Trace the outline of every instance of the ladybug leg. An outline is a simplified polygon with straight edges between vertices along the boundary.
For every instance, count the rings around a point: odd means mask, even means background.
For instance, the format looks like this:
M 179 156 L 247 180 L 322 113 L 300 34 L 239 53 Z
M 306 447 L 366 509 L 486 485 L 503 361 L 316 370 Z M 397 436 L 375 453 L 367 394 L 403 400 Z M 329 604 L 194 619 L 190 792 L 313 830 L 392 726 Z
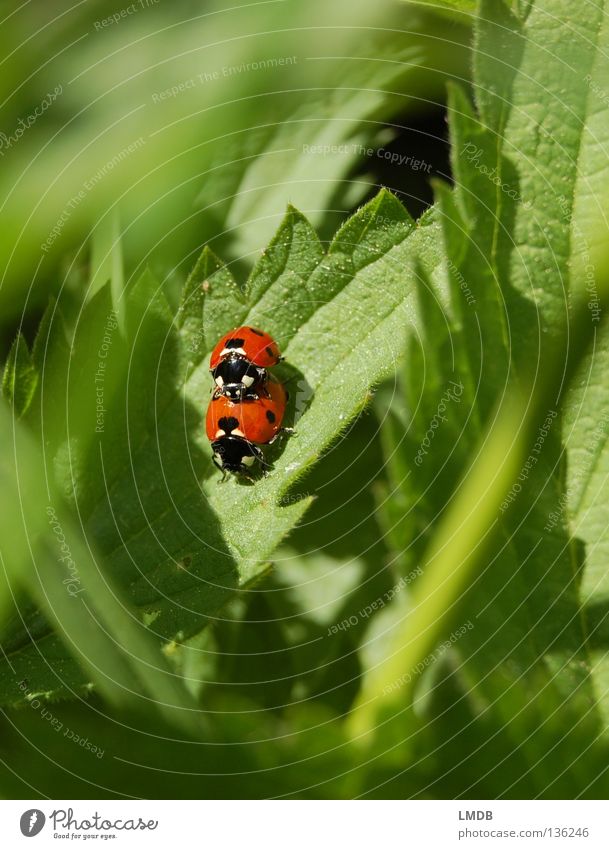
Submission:
M 260 397 L 257 392 L 248 389 L 244 387 L 239 390 L 239 395 L 238 402 L 240 403 L 246 400 L 259 400 Z
M 217 462 L 218 461 L 214 458 L 213 457 L 213 462 L 217 469 L 218 468 L 222 473 L 222 478 L 217 481 L 220 485 L 220 483 L 225 483 L 227 476 L 226 470 L 223 468 L 221 464 Z
M 261 473 L 262 477 L 267 477 L 272 467 L 266 460 L 262 451 L 257 448 L 256 455 L 260 465 Z
M 273 437 L 267 444 L 272 445 L 276 440 L 285 435 L 288 436 L 296 435 L 296 431 L 294 428 L 286 427 L 281 427 Z

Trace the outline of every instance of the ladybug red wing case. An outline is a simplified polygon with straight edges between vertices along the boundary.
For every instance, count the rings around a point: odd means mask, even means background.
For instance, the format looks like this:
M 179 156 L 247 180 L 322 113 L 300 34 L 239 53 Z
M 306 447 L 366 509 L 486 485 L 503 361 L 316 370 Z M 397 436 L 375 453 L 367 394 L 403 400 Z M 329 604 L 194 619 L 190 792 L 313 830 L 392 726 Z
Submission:
M 225 335 L 215 347 L 210 360 L 210 368 L 215 384 L 214 393 L 207 410 L 206 431 L 212 447 L 214 464 L 224 473 L 231 472 L 249 477 L 248 473 L 257 462 L 266 467 L 262 446 L 270 444 L 281 431 L 287 400 L 287 394 L 282 384 L 267 374 L 266 368 L 276 364 L 281 359 L 278 347 L 270 335 L 251 327 L 240 327 Z
M 275 381 L 268 381 L 266 387 L 270 397 L 234 402 L 222 394 L 212 399 L 207 411 L 207 436 L 212 441 L 228 435 L 240 437 L 257 444 L 268 444 L 280 431 L 286 407 L 286 392 L 282 385 Z
M 243 357 L 256 366 L 267 368 L 277 364 L 281 358 L 279 347 L 273 338 L 267 333 L 256 328 L 248 326 L 242 326 L 231 331 L 221 338 L 212 352 L 210 360 L 210 369 L 214 369 L 224 358 L 235 355 Z

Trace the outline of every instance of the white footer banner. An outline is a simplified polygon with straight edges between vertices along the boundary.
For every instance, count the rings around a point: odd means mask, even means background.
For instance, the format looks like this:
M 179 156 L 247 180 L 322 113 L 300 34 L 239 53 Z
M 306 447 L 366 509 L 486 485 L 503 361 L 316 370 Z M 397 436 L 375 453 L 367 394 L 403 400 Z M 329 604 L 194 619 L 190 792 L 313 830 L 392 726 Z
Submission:
M 0 847 L 15 847 L 77 844 L 146 847 L 208 847 L 215 849 L 253 849 L 326 849 L 333 846 L 350 849 L 370 849 L 384 842 L 399 849 L 437 847 L 545 847 L 609 848 L 609 804 L 605 801 L 298 801 L 18 801 L 0 801 Z

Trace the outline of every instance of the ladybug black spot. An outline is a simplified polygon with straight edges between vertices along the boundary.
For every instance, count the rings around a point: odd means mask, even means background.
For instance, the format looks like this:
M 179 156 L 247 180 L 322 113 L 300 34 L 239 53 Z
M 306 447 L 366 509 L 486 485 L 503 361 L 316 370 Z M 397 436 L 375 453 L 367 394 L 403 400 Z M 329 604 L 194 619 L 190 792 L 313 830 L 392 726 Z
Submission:
M 275 414 L 270 410 L 267 410 L 266 413 L 267 420 L 271 423 L 275 423 L 276 418 Z
M 271 348 L 267 346 L 266 349 L 266 351 L 269 356 L 269 357 L 273 358 L 275 357 L 275 353 L 274 352 Z
M 258 329 L 253 327 L 249 327 L 249 330 L 253 333 L 259 336 L 263 336 L 264 335 L 263 332 Z
M 230 434 L 234 429 L 238 428 L 239 423 L 237 419 L 231 416 L 232 417 L 221 417 L 218 422 L 219 428 L 224 431 L 225 434 Z
M 233 338 L 228 340 L 225 344 L 225 348 L 231 349 L 235 349 L 242 348 L 244 344 L 244 339 L 240 338 Z

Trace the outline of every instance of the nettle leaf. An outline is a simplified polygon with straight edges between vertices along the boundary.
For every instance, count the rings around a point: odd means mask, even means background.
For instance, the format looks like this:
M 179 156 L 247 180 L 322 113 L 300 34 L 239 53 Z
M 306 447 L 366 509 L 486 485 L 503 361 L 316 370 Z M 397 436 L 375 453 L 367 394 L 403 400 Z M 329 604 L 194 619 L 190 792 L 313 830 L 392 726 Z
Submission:
M 288 360 L 296 406 L 304 396 L 308 405 L 298 424 L 298 433 L 277 456 L 273 474 L 250 489 L 234 484 L 218 489 L 213 478 L 205 489 L 237 561 L 243 561 L 246 576 L 259 569 L 254 552 L 265 559 L 309 504 L 306 500 L 284 507 L 277 506 L 293 482 L 305 471 L 366 403 L 370 387 L 390 370 L 402 347 L 396 328 L 404 329 L 409 320 L 408 305 L 413 287 L 407 264 L 416 252 L 419 232 L 401 205 L 390 193 L 383 192 L 340 230 L 324 256 L 302 217 L 290 211 L 277 237 L 252 273 L 247 293 L 257 298 L 249 307 L 246 322 L 263 326 L 277 338 Z M 207 375 L 198 373 L 185 389 L 196 404 L 204 404 L 209 392 Z M 293 257 L 301 255 L 306 244 L 311 244 L 312 257 L 295 264 Z M 349 233 L 355 231 L 360 239 L 352 242 Z M 286 253 L 286 239 L 290 240 L 293 249 Z M 375 350 L 374 362 L 369 356 Z
M 306 218 L 290 208 L 274 239 L 260 258 L 242 291 L 224 266 L 206 249 L 189 279 L 177 317 L 173 317 L 158 282 L 147 272 L 124 296 L 124 327 L 117 321 L 109 285 L 99 290 L 77 314 L 46 322 L 46 354 L 56 365 L 50 373 L 45 366 L 29 418 L 30 426 L 40 428 L 49 470 L 77 511 L 107 573 L 119 585 L 138 616 L 167 652 L 214 620 L 233 593 L 265 572 L 272 552 L 305 512 L 312 498 L 284 499 L 291 486 L 367 404 L 371 387 L 389 373 L 402 352 L 405 330 L 412 317 L 413 259 L 420 247 L 430 272 L 436 267 L 437 224 L 428 216 L 417 228 L 400 203 L 384 190 L 341 229 L 325 253 Z M 202 421 L 212 392 L 207 358 L 219 335 L 241 323 L 259 325 L 276 337 L 287 359 L 278 371 L 292 389 L 291 419 L 298 418 L 298 435 L 268 451 L 275 469 L 253 485 L 233 479 L 219 487 Z M 23 655 L 35 656 L 39 637 L 24 641 Z
M 595 693 L 602 711 L 604 730 L 609 726 L 609 663 L 607 659 L 607 650 L 609 635 L 609 534 L 607 528 L 607 502 L 609 495 L 608 475 L 609 471 L 609 393 L 607 389 L 606 377 L 609 364 L 609 345 L 604 335 L 595 337 L 594 354 L 583 367 L 569 402 L 564 424 L 567 448 L 567 463 L 566 486 L 555 500 L 547 517 L 547 531 L 555 533 L 555 528 L 567 524 L 574 538 L 585 546 L 585 560 L 581 585 L 582 619 L 593 677 Z M 580 550 L 580 562 L 584 555 Z
M 383 62 L 368 59 L 380 48 L 366 40 L 355 53 L 346 58 L 336 54 L 330 61 L 332 83 L 320 75 L 316 85 L 298 89 L 293 96 L 294 106 L 288 120 L 250 129 L 245 136 L 227 140 L 235 155 L 223 160 L 233 162 L 225 185 L 213 197 L 227 198 L 226 229 L 235 241 L 234 250 L 240 255 L 253 253 L 270 238 L 279 222 L 279 213 L 289 201 L 307 212 L 316 226 L 332 216 L 330 211 L 358 204 L 370 188 L 370 180 L 363 176 L 351 181 L 347 190 L 343 182 L 358 164 L 366 160 L 387 136 L 387 128 L 376 129 L 395 114 L 409 107 L 402 92 L 406 83 L 414 90 L 416 72 L 433 63 L 430 54 L 435 48 L 414 33 L 385 33 L 382 45 Z M 208 204 L 210 190 L 207 184 L 199 200 Z M 322 66 L 312 56 L 310 63 L 318 74 Z M 223 178 L 221 169 L 214 179 Z M 434 56 L 437 66 L 442 60 Z
M 157 702 L 161 711 L 190 730 L 200 731 L 195 706 L 156 647 L 150 635 L 117 593 L 107 575 L 102 575 L 90 546 L 46 473 L 40 452 L 32 437 L 2 404 L 0 408 L 0 432 L 3 444 L 12 445 L 14 450 L 4 452 L 0 466 L 0 479 L 4 501 L 0 526 L 0 538 L 11 541 L 0 550 L 0 557 L 11 587 L 13 600 L 13 617 L 3 629 L 1 641 L 0 688 L 3 704 L 16 705 L 36 699 L 49 700 L 62 696 L 83 697 L 90 689 L 86 682 L 93 680 L 112 704 L 126 706 L 149 704 L 151 699 Z M 39 612 L 20 604 L 19 593 L 27 591 L 54 626 L 53 633 Z
M 193 365 L 199 365 L 206 351 L 210 350 L 223 332 L 226 314 L 233 315 L 235 323 L 239 324 L 241 316 L 245 315 L 246 305 L 242 294 L 230 272 L 207 246 L 205 248 L 187 279 L 183 290 L 182 301 L 178 315 L 178 323 L 186 350 Z
M 578 296 L 587 298 L 592 334 L 600 320 L 599 277 L 599 246 L 607 238 L 596 222 L 606 220 L 609 171 L 607 164 L 609 65 L 607 58 L 609 31 L 605 4 L 584 4 L 571 32 L 554 24 L 569 15 L 572 7 L 563 0 L 553 4 L 551 15 L 541 3 L 530 4 L 526 19 L 495 20 L 480 25 L 480 40 L 498 37 L 500 30 L 510 58 L 519 56 L 517 76 L 497 60 L 500 50 L 489 56 L 479 50 L 479 63 L 487 85 L 480 87 L 480 109 L 506 138 L 503 148 L 518 170 L 520 196 L 532 206 L 515 217 L 511 283 L 530 307 L 513 316 L 514 337 L 523 339 L 522 355 L 543 359 L 544 336 L 538 332 L 553 328 Z M 573 577 L 569 587 L 579 588 L 582 572 L 581 600 L 586 608 L 578 613 L 571 628 L 580 630 L 582 667 L 593 672 L 594 694 L 602 711 L 605 730 L 608 718 L 606 644 L 606 531 L 600 516 L 600 504 L 607 499 L 602 471 L 607 465 L 606 419 L 608 402 L 605 384 L 608 343 L 605 334 L 597 338 L 568 403 L 562 435 L 567 447 L 566 480 L 554 477 L 545 491 L 544 520 L 537 534 L 544 539 L 567 539 Z M 560 471 L 564 474 L 564 455 Z
M 26 412 L 36 389 L 37 381 L 37 372 L 27 344 L 20 332 L 12 345 L 5 367 L 2 382 L 2 396 L 9 402 L 18 418 Z
M 488 141 L 472 139 L 477 149 L 473 152 L 464 145 L 459 150 L 475 181 L 470 185 L 476 198 L 489 198 L 479 178 L 484 178 L 495 194 L 485 226 L 491 240 L 482 251 L 494 266 L 507 317 L 509 356 L 517 376 L 536 374 L 533 393 L 544 392 L 555 351 L 557 329 L 566 323 L 569 287 L 575 297 L 582 289 L 570 280 L 570 264 L 581 248 L 571 221 L 580 185 L 589 185 L 589 177 L 578 172 L 580 157 L 595 143 L 585 128 L 590 111 L 590 86 L 602 60 L 608 33 L 602 8 L 587 4 L 573 34 L 554 24 L 569 13 L 567 2 L 556 2 L 550 15 L 541 3 L 530 3 L 525 11 L 510 12 L 506 5 L 483 2 L 479 16 L 475 60 L 477 106 Z M 560 416 L 557 402 L 550 401 L 540 428 L 502 514 L 507 544 L 498 561 L 488 568 L 480 583 L 480 601 L 486 591 L 493 606 L 484 608 L 491 624 L 493 608 L 505 626 L 492 625 L 493 638 L 475 663 L 477 675 L 493 654 L 492 645 L 496 641 L 496 664 L 509 658 L 518 677 L 528 671 L 533 691 L 548 677 L 543 687 L 548 710 L 557 710 L 571 700 L 592 701 L 587 630 L 580 608 L 579 585 L 582 550 L 563 516 L 548 530 L 548 518 L 564 495 Z M 538 733 L 534 709 L 521 712 L 522 727 Z M 559 337 L 563 360 L 569 355 L 569 337 Z M 469 640 L 480 646 L 484 633 L 479 624 Z M 522 581 L 518 608 L 510 596 Z M 596 150 L 588 175 L 593 175 L 599 156 Z M 575 80 L 566 65 L 580 68 Z
M 573 473 L 577 492 L 565 488 L 560 401 L 561 368 L 572 355 L 572 335 L 559 332 L 567 320 L 569 276 L 592 258 L 599 239 L 581 239 L 590 230 L 589 191 L 597 169 L 606 182 L 607 162 L 585 121 L 601 107 L 590 105 L 590 88 L 607 81 L 606 63 L 588 45 L 606 50 L 607 30 L 601 6 L 587 6 L 572 34 L 555 24 L 568 14 L 567 3 L 556 3 L 551 16 L 540 3 L 530 4 L 521 18 L 502 3 L 481 3 L 475 58 L 478 117 L 457 91 L 450 98 L 455 189 L 437 188 L 451 299 L 446 310 L 436 289 L 435 314 L 420 310 L 422 343 L 412 342 L 404 380 L 405 409 L 396 413 L 408 428 L 403 435 L 393 416 L 385 441 L 391 476 L 380 500 L 391 497 L 391 485 L 402 488 L 403 517 L 384 510 L 383 526 L 390 528 L 407 570 L 422 557 L 421 540 L 453 503 L 462 503 L 461 484 L 451 486 L 485 447 L 474 424 L 477 419 L 490 429 L 504 392 L 515 399 L 521 393 L 539 413 L 535 429 L 522 411 L 522 423 L 530 430 L 523 446 L 516 418 L 512 423 L 522 462 L 510 470 L 514 476 L 492 524 L 500 539 L 466 586 L 444 601 L 448 622 L 471 621 L 474 625 L 459 640 L 457 651 L 473 699 L 490 708 L 516 742 L 529 739 L 540 760 L 530 779 L 537 792 L 546 792 L 556 778 L 552 766 L 541 757 L 548 745 L 544 725 L 561 712 L 587 717 L 571 740 L 563 740 L 563 755 L 575 761 L 583 740 L 591 741 L 600 726 L 594 700 L 607 695 L 605 666 L 593 692 L 590 673 L 604 648 L 606 569 L 602 542 L 600 505 L 580 515 L 588 497 L 598 498 L 600 477 L 592 494 L 585 489 L 593 474 L 602 474 L 606 438 L 601 376 L 608 357 L 593 351 L 594 369 L 580 379 L 590 390 L 597 434 L 590 449 L 591 422 L 579 391 L 577 411 L 570 412 L 567 428 L 585 411 L 570 449 L 579 451 Z M 417 469 L 415 448 L 430 425 L 430 410 L 442 400 L 438 388 L 456 368 L 465 369 L 465 407 L 455 406 L 432 434 L 433 446 Z M 579 589 L 584 554 L 582 540 L 593 548 L 589 595 L 595 585 L 594 610 L 596 644 L 581 608 Z M 577 505 L 573 528 L 567 521 L 566 503 Z M 582 282 L 572 285 L 574 303 L 581 305 Z M 433 282 L 423 272 L 421 294 L 434 290 Z M 439 364 L 428 339 L 448 354 Z M 588 341 L 594 333 L 593 323 L 584 323 Z M 607 138 L 606 103 L 605 119 L 599 140 Z M 449 351 L 468 354 L 465 364 Z M 583 68 L 574 81 L 569 67 Z M 433 533 L 431 557 L 440 544 Z M 571 219 L 580 204 L 583 220 Z M 410 626 L 397 638 L 410 639 Z M 399 677 L 388 655 L 388 670 Z M 589 446 L 578 444 L 586 433 Z M 556 386 L 553 398 L 546 387 Z
M 483 0 L 478 21 L 475 60 L 477 103 L 482 121 L 497 137 L 497 151 L 510 162 L 518 183 L 511 183 L 511 173 L 504 173 L 500 162 L 483 159 L 480 164 L 497 167 L 498 203 L 509 202 L 511 191 L 519 201 L 512 228 L 514 247 L 510 259 L 511 289 L 504 292 L 507 300 L 514 292 L 520 303 L 511 310 L 512 336 L 520 341 L 514 355 L 519 360 L 537 356 L 543 337 L 539 331 L 555 328 L 565 315 L 569 282 L 569 261 L 574 250 L 571 222 L 578 186 L 583 185 L 588 196 L 593 190 L 582 167 L 583 142 L 599 163 L 601 139 L 595 139 L 592 128 L 586 129 L 588 119 L 594 115 L 595 126 L 602 125 L 606 107 L 595 94 L 595 86 L 603 83 L 603 52 L 608 37 L 604 4 L 584 3 L 570 34 L 555 22 L 569 19 L 573 9 L 568 0 L 554 0 L 550 13 L 542 2 L 529 3 L 521 15 L 510 12 L 504 4 Z
M 607 200 L 609 189 L 609 170 L 607 156 L 609 141 L 609 107 L 606 94 L 609 89 L 609 61 L 607 57 L 609 25 L 605 11 L 595 35 L 594 65 L 582 75 L 585 86 L 585 124 L 580 128 L 576 179 L 563 196 L 567 211 L 571 210 L 569 235 L 571 251 L 569 269 L 571 294 L 586 299 L 594 340 L 592 352 L 582 367 L 568 402 L 564 424 L 564 437 L 567 448 L 566 483 L 564 490 L 555 500 L 548 518 L 548 526 L 554 530 L 557 524 L 567 524 L 572 535 L 585 549 L 581 590 L 584 623 L 592 668 L 595 693 L 601 708 L 605 732 L 609 724 L 609 664 L 607 660 L 609 577 L 609 534 L 607 530 L 606 507 L 608 496 L 607 472 L 609 468 L 609 390 L 607 386 L 607 370 L 609 366 L 609 339 L 604 331 L 599 333 L 600 322 L 607 306 L 598 288 L 598 278 L 604 278 L 606 265 L 606 232 L 600 223 L 607 221 Z

